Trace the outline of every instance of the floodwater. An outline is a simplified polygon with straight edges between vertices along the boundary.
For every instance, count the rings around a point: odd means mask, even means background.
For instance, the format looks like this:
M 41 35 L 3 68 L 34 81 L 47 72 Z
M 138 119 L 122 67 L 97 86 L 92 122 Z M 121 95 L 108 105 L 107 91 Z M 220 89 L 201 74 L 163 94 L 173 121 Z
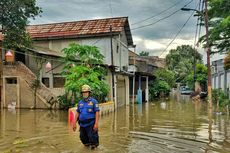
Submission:
M 136 153 L 142 152 L 149 153 L 182 153 L 217 152 L 230 153 L 230 136 L 229 115 L 215 115 L 209 112 L 205 103 L 193 102 L 185 98 L 178 98 L 180 99 L 163 100 L 145 104 L 120 108 L 115 112 L 100 118 L 99 134 L 100 136 L 100 145 L 97 149 L 93 150 L 84 147 L 79 140 L 79 132 L 73 132 L 68 123 L 67 112 L 63 111 L 37 110 L 0 110 L 0 153 L 16 152 L 27 153 L 72 153 L 76 152 L 83 153 L 91 152 L 100 153 L 121 153 L 125 152 Z

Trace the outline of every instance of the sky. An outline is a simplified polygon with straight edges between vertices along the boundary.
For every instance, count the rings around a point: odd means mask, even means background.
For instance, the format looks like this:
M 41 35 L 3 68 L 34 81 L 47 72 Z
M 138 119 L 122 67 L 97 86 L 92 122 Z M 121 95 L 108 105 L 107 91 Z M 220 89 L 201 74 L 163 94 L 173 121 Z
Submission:
M 180 8 L 187 4 L 187 8 L 195 8 L 199 2 L 199 0 L 37 0 L 37 5 L 42 8 L 43 12 L 40 17 L 36 17 L 36 19 L 30 21 L 30 24 L 39 24 L 83 20 L 104 18 L 115 17 L 128 17 L 132 35 L 134 43 L 136 46 L 136 52 L 139 53 L 142 51 L 148 51 L 153 56 L 159 56 L 163 57 L 167 54 L 169 50 L 183 44 L 194 45 L 194 41 L 196 28 L 197 17 L 191 16 L 192 11 L 181 11 Z M 170 46 L 169 44 L 188 19 L 190 15 L 191 17 L 172 44 Z M 169 17 L 154 24 L 153 23 L 167 16 L 171 16 Z M 174 11 L 178 11 L 175 14 L 171 15 Z M 140 27 L 150 24 L 150 26 Z

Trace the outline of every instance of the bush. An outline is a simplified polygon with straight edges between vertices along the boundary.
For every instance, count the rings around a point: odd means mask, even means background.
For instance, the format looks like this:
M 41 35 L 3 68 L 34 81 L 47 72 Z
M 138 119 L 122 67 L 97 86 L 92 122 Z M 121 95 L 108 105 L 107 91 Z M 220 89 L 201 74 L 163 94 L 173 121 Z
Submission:
M 223 108 L 230 104 L 230 100 L 228 99 L 228 95 L 224 93 L 224 91 L 220 89 L 213 89 L 212 92 L 212 98 L 213 102 L 217 104 L 219 100 L 219 105 L 222 109 Z
M 160 97 L 160 95 L 168 95 L 170 91 L 170 87 L 166 81 L 160 80 L 156 79 L 158 80 L 156 80 L 150 84 L 150 99 L 154 99 L 155 98 Z

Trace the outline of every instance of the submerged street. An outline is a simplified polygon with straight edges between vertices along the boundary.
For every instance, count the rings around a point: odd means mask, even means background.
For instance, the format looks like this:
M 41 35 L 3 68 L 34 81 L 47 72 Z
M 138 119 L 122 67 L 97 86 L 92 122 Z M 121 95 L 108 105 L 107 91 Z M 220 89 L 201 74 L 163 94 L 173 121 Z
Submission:
M 100 118 L 99 134 L 100 136 L 100 145 L 97 149 L 93 150 L 84 147 L 81 143 L 79 137 L 79 132 L 73 132 L 71 127 L 68 124 L 68 115 L 66 111 L 32 110 L 1 110 L 0 125 L 0 153 L 15 152 L 35 152 L 39 153 L 44 152 L 56 153 L 59 152 L 63 153 L 80 152 L 127 152 L 159 152 L 169 153 L 173 152 L 177 153 L 192 152 L 221 152 L 225 153 L 230 152 L 230 135 L 229 116 L 225 115 L 210 115 L 207 110 L 207 105 L 204 103 L 197 103 L 191 102 L 189 98 L 185 96 L 183 97 L 179 96 L 168 100 L 155 101 L 155 102 L 120 108 L 115 112 L 104 116 Z

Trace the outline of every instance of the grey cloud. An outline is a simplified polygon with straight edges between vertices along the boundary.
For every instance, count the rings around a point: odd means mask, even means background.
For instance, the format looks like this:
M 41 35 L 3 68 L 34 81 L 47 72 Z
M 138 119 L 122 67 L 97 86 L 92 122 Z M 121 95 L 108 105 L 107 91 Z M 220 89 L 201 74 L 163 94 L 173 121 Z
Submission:
M 142 25 L 154 22 L 159 19 L 163 17 L 168 15 L 174 11 L 180 9 L 186 3 L 191 0 L 181 0 L 182 2 L 176 6 L 162 14 L 156 17 L 141 24 L 135 25 L 131 25 L 134 23 L 156 14 L 178 2 L 180 0 L 37 0 L 37 4 L 43 9 L 42 17 L 37 17 L 36 20 L 32 20 L 31 24 L 47 23 L 56 22 L 61 22 L 79 20 L 84 20 L 101 17 L 102 18 L 110 17 L 113 15 L 113 17 L 120 16 L 128 16 L 131 28 L 131 29 Z M 131 31 L 133 35 L 142 39 L 145 40 L 147 39 L 161 42 L 162 39 L 172 39 L 175 35 L 181 26 L 184 24 L 188 17 L 192 12 L 184 12 L 180 11 L 171 17 L 152 26 L 136 30 Z M 193 39 L 195 30 L 196 17 L 192 17 L 186 26 L 178 37 L 182 39 Z M 139 50 L 145 50 L 149 51 L 144 44 L 137 44 Z M 196 3 L 200 0 L 195 0 L 187 7 L 194 8 Z M 156 54 L 161 51 L 155 50 L 150 52 Z M 112 8 L 112 15 L 110 9 L 110 3 Z

